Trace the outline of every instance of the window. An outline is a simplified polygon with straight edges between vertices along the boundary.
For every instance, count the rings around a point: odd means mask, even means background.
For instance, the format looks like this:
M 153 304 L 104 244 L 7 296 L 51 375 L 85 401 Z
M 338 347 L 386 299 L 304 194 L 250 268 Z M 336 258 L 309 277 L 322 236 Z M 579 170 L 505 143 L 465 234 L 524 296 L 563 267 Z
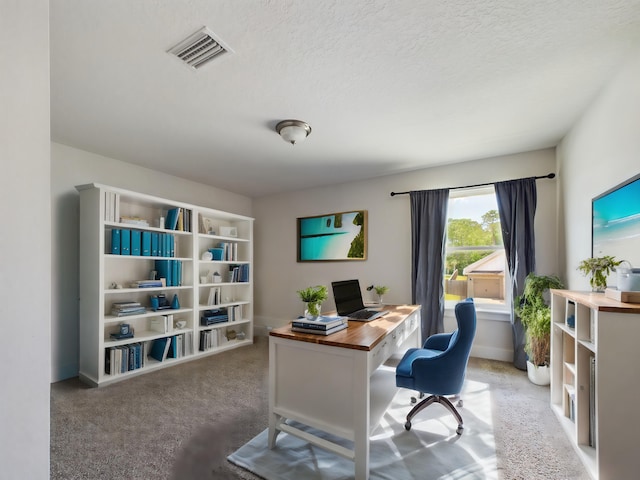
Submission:
M 506 308 L 508 298 L 506 289 L 508 272 L 501 231 L 500 220 L 494 186 L 456 190 L 451 191 L 448 205 L 447 236 L 445 255 L 445 274 L 444 278 L 446 307 L 453 307 L 457 301 L 472 296 L 479 307 L 501 309 Z

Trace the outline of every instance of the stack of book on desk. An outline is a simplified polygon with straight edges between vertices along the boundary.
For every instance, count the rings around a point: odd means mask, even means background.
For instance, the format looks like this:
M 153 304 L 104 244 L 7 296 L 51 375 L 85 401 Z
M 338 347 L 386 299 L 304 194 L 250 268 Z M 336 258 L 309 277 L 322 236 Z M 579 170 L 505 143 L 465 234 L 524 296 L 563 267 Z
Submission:
M 344 329 L 348 327 L 348 321 L 347 317 L 333 316 L 321 316 L 314 320 L 309 320 L 303 317 L 297 319 L 292 322 L 292 331 L 322 335 L 328 335 Z

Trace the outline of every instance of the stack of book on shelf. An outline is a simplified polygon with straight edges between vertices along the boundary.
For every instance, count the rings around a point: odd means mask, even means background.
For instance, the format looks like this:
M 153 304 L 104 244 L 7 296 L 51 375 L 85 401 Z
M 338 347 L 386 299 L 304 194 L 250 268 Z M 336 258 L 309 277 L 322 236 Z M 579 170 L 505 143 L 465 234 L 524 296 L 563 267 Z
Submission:
M 186 209 L 177 207 L 179 208 L 173 208 L 168 210 L 164 227 L 171 230 L 186 231 L 191 231 L 191 210 Z
M 310 320 L 302 317 L 292 321 L 292 331 L 322 335 L 328 335 L 342 330 L 348 327 L 348 321 L 347 317 L 335 316 L 321 316 L 314 320 Z
M 133 288 L 155 288 L 162 287 L 164 286 L 161 280 L 136 280 L 138 281 L 131 282 L 130 287 Z
M 249 282 L 249 264 L 243 264 L 241 265 L 229 265 L 229 282 Z
M 111 311 L 112 315 L 120 317 L 123 316 L 142 314 L 146 313 L 146 308 L 136 301 L 126 301 L 124 302 L 117 302 L 113 303 Z
M 121 216 L 120 219 L 120 223 L 139 226 L 144 227 L 148 227 L 149 225 L 148 221 L 145 219 L 139 217 L 129 216 Z
M 150 319 L 150 329 L 155 332 L 162 333 L 168 333 L 173 331 L 173 314 L 163 315 L 158 317 L 154 317 Z
M 221 303 L 221 288 L 219 287 L 212 287 L 209 292 L 209 294 L 207 304 L 210 305 L 217 305 Z
M 242 320 L 242 306 L 240 305 L 235 305 L 227 308 L 229 319 L 229 321 L 234 322 L 238 320 Z
M 218 347 L 220 342 L 219 339 L 221 333 L 219 329 L 215 329 L 211 330 L 200 331 L 199 351 L 207 351 L 212 349 Z
M 218 248 L 222 250 L 221 256 L 220 260 L 229 261 L 238 261 L 238 244 L 233 242 L 218 242 Z
M 201 314 L 200 322 L 202 326 L 207 326 L 218 323 L 223 323 L 229 320 L 228 312 L 226 308 L 219 308 L 215 309 L 204 310 Z
M 155 260 L 155 269 L 160 282 L 164 279 L 165 286 L 182 286 L 182 261 L 178 260 Z
M 117 222 L 120 217 L 120 195 L 114 192 L 106 191 L 104 193 L 105 198 L 104 201 L 104 220 L 108 222 Z
M 161 257 L 175 257 L 176 240 L 173 234 L 157 232 L 142 231 L 128 228 L 113 228 L 111 231 L 111 243 L 109 252 L 114 255 L 146 256 Z
M 111 375 L 121 374 L 144 367 L 146 355 L 146 347 L 144 342 L 114 347 L 105 349 L 105 373 Z

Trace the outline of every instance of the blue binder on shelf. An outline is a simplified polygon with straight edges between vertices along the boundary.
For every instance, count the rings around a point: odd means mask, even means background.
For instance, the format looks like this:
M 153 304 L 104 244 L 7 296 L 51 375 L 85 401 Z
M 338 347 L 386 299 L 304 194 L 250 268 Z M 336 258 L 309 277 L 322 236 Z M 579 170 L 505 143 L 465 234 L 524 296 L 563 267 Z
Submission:
M 171 257 L 175 257 L 175 240 L 174 235 L 170 234 L 167 235 L 168 239 L 168 252 L 169 252 L 167 256 Z
M 144 256 L 150 256 L 151 254 L 151 232 L 150 232 L 145 231 L 141 233 L 141 255 Z
M 131 255 L 140 256 L 141 254 L 141 232 L 137 230 L 131 230 Z
M 159 256 L 159 234 L 155 232 L 151 232 L 151 256 Z
M 157 273 L 158 278 L 165 278 L 166 286 L 174 286 L 173 282 L 172 273 L 173 273 L 172 268 L 170 264 L 170 260 L 155 260 L 155 269 Z
M 121 252 L 121 233 L 120 229 L 112 229 L 111 232 L 111 254 L 119 255 Z
M 176 230 L 178 222 L 178 219 L 180 208 L 173 208 L 175 209 L 170 209 L 168 210 L 166 219 L 165 224 L 165 228 L 168 229 L 172 230 Z
M 131 230 L 127 229 L 121 229 L 121 255 L 131 255 Z

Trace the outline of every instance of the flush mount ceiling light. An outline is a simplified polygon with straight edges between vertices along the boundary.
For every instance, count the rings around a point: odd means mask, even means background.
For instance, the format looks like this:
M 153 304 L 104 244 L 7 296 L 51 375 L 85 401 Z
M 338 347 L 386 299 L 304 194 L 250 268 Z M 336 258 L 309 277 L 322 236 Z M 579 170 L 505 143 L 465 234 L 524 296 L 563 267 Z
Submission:
M 311 127 L 305 122 L 297 120 L 285 120 L 278 123 L 275 128 L 277 133 L 287 142 L 293 145 L 305 139 L 311 132 Z

